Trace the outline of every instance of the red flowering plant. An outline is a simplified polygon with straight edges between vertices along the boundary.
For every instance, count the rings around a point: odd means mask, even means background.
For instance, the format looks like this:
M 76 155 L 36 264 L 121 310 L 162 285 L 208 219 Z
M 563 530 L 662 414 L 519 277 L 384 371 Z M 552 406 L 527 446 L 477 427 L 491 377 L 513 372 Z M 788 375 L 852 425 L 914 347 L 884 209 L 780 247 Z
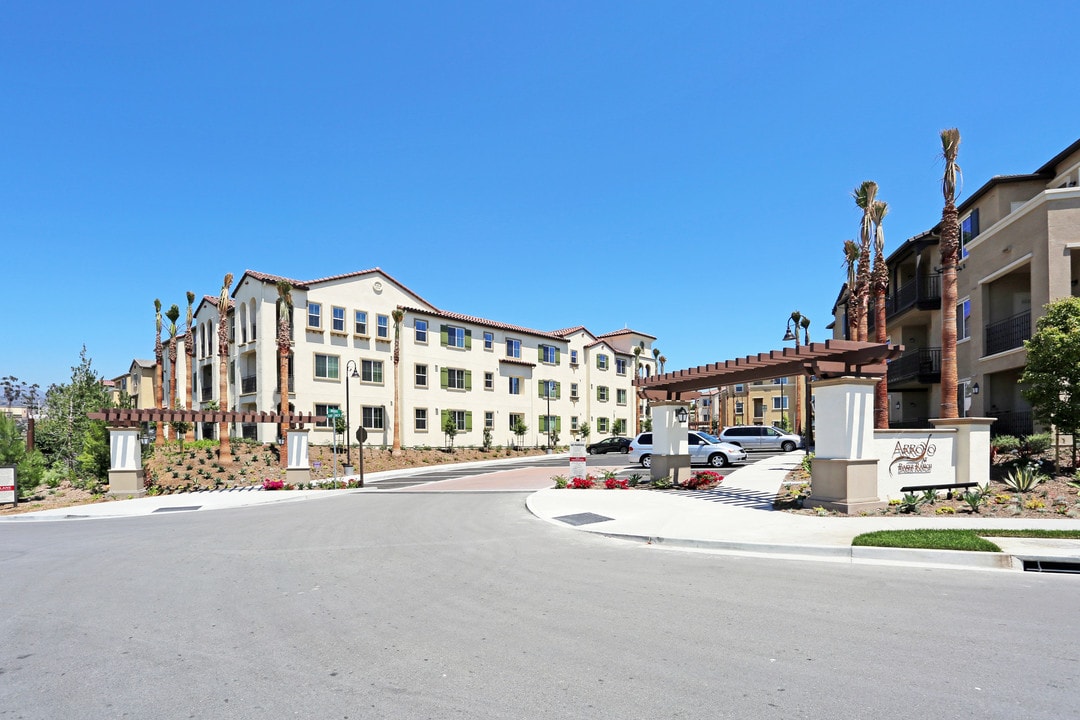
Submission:
M 605 488 L 610 490 L 613 489 L 628 489 L 628 480 L 611 477 L 604 480 Z
M 572 489 L 590 489 L 594 486 L 595 482 L 594 478 L 590 474 L 583 478 L 577 476 L 571 480 L 568 487 Z
M 724 477 L 713 471 L 704 470 L 695 472 L 681 484 L 681 488 L 696 490 L 710 489 L 716 487 L 723 479 Z
M 268 478 L 263 480 L 262 486 L 263 490 L 280 490 L 284 489 L 284 481 L 280 480 L 273 480 Z

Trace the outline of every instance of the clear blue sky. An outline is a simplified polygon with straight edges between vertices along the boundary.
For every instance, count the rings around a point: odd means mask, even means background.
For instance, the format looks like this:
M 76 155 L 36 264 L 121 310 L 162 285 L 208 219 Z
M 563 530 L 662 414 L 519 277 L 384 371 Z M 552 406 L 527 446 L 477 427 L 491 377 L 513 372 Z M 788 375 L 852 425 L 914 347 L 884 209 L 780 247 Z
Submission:
M 4 261 L 0 373 L 43 385 L 66 381 L 84 343 L 98 371 L 109 377 L 124 373 L 133 357 L 153 357 L 153 298 L 183 306 L 185 291 L 217 295 L 223 274 L 251 269 L 305 279 L 379 266 L 440 308 L 541 329 L 583 324 L 598 333 L 629 326 L 655 335 L 671 370 L 777 348 L 794 308 L 810 317 L 812 339 L 821 339 L 842 280 L 842 240 L 855 237 L 860 219 L 849 192 L 864 179 L 875 179 L 892 210 L 885 224 L 887 251 L 938 222 L 941 204 L 938 131 L 959 126 L 964 189 L 969 194 L 995 174 L 1030 173 L 1080 136 L 1080 97 L 1076 63 L 1080 2 L 883 3 L 405 2 L 48 2 L 0 5 L 0 239 Z

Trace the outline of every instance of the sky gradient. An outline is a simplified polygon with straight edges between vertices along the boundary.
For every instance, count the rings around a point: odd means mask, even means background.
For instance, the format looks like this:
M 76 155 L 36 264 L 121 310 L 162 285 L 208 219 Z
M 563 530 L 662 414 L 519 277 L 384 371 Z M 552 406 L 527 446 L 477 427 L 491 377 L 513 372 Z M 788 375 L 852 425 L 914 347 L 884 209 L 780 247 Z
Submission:
M 962 200 L 994 175 L 1032 172 L 1080 136 L 1080 97 L 1075 66 L 1079 3 L 778 3 L 726 8 L 711 2 L 379 3 L 130 3 L 103 2 L 4 3 L 0 10 L 0 236 L 6 267 L 0 337 L 0 373 L 43 385 L 67 381 L 82 345 L 106 378 L 125 373 L 133 357 L 153 358 L 154 300 L 185 306 L 185 291 L 217 296 L 224 273 L 251 269 L 305 280 L 378 266 L 439 308 L 546 331 L 579 324 L 599 334 L 627 326 L 655 335 L 669 371 L 782 347 L 786 319 L 796 308 L 811 319 L 811 340 L 821 340 L 843 278 L 842 240 L 856 237 L 861 216 L 849 194 L 862 180 L 875 179 L 891 209 L 884 226 L 887 252 L 940 220 L 940 129 L 961 129 Z

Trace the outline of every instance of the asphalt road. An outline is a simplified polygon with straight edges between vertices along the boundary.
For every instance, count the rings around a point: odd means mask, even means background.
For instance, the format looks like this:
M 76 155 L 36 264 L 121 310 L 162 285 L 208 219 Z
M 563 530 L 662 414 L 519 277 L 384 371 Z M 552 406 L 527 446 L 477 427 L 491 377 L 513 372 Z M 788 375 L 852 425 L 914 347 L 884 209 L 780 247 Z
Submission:
M 524 494 L 366 493 L 280 505 L 124 519 L 0 524 L 0 718 L 838 718 L 1075 718 L 1080 701 L 1080 631 L 1075 610 L 1080 577 L 801 563 L 665 550 L 615 541 L 543 523 L 524 510 Z

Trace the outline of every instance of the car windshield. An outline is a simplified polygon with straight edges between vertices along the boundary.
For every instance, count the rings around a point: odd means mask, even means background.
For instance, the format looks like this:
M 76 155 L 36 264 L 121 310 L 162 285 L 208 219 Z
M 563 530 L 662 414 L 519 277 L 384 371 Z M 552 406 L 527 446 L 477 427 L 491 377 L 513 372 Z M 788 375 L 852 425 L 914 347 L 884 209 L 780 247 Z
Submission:
M 703 438 L 707 443 L 712 444 L 716 444 L 721 442 L 717 437 L 707 433 L 701 431 L 697 431 L 697 434 Z

